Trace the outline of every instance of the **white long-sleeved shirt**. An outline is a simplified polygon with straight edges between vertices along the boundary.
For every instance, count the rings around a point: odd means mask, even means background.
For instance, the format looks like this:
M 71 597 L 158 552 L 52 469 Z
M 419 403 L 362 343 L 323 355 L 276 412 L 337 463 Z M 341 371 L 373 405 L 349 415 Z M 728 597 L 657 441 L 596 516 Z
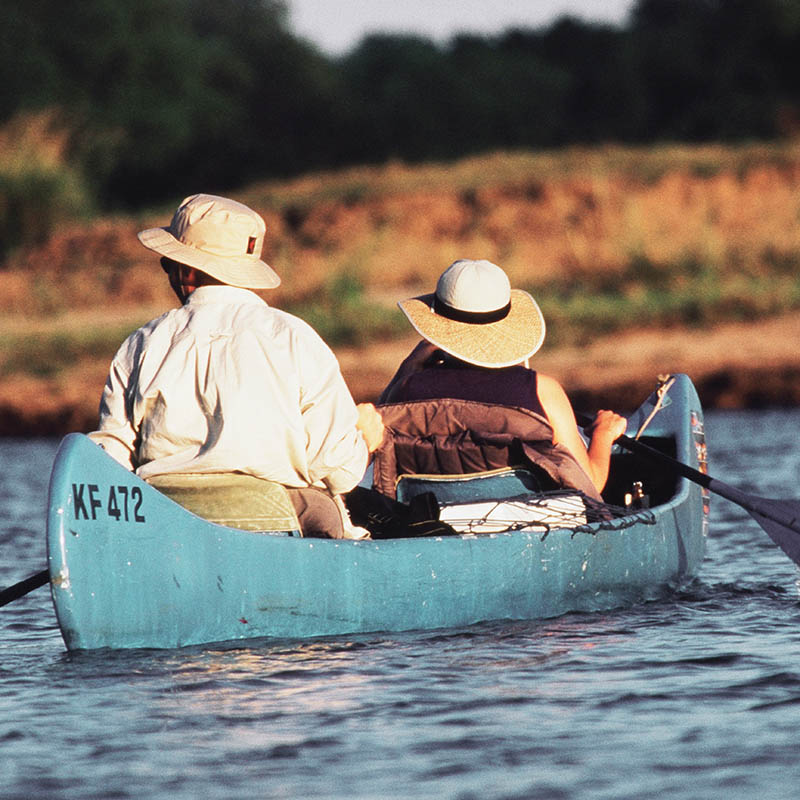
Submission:
M 369 458 L 366 444 L 356 425 L 358 413 L 333 353 L 311 327 L 298 318 L 271 307 L 252 291 L 228 286 L 200 286 L 182 307 L 170 311 L 131 334 L 115 355 L 101 400 L 99 429 L 89 436 L 120 462 L 144 478 L 159 474 L 239 471 L 294 487 L 323 486 L 335 494 L 350 490 L 361 480 Z

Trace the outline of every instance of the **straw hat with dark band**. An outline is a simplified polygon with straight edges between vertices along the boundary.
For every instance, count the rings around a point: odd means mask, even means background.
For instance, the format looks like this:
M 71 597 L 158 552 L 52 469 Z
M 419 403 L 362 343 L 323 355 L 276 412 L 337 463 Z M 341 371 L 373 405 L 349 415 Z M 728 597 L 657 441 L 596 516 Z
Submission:
M 537 304 L 528 292 L 511 288 L 507 275 L 501 268 L 486 260 L 465 260 L 455 262 L 440 276 L 435 293 L 405 300 L 398 304 L 412 325 L 426 340 L 458 359 L 479 366 L 497 368 L 515 365 L 525 361 L 541 347 L 545 333 L 545 321 Z
M 170 226 L 141 231 L 137 236 L 143 245 L 161 255 L 202 271 L 227 285 L 252 289 L 264 289 L 278 287 L 280 279 L 270 266 L 260 259 L 266 228 L 263 218 L 245 205 L 226 198 L 205 194 L 198 194 L 186 198 L 175 213 Z

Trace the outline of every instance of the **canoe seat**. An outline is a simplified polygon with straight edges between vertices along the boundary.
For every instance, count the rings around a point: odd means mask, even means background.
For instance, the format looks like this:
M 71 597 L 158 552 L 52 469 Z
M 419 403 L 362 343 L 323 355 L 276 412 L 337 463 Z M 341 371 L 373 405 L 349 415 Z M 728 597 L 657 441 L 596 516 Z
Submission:
M 244 530 L 257 531 L 289 532 L 300 536 L 300 525 L 287 491 L 283 485 L 240 473 L 214 473 L 210 474 L 175 474 L 154 476 L 147 479 L 149 484 L 189 511 L 213 523 Z

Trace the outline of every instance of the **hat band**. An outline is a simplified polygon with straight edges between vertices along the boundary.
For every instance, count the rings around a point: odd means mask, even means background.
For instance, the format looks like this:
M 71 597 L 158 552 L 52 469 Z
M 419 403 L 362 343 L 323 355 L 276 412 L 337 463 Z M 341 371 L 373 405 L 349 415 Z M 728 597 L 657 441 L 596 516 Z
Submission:
M 445 303 L 436 295 L 434 295 L 432 310 L 439 315 L 455 321 L 474 324 L 487 324 L 499 321 L 507 317 L 511 308 L 511 301 L 501 308 L 484 312 L 467 311 L 455 308 Z

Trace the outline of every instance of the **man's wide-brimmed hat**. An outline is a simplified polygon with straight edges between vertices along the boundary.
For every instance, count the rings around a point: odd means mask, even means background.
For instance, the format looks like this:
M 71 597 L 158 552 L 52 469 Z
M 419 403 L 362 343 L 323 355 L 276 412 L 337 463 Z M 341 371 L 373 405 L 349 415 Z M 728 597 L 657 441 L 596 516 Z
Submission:
M 535 353 L 542 345 L 545 334 L 545 322 L 539 307 L 531 295 L 524 291 L 510 288 L 508 276 L 500 267 L 486 260 L 464 260 L 455 261 L 439 278 L 435 293 L 404 300 L 398 304 L 414 328 L 427 340 L 442 350 L 463 361 L 479 366 L 497 368 L 519 364 Z
M 266 230 L 264 219 L 247 206 L 230 199 L 208 194 L 195 194 L 185 199 L 175 213 L 170 226 L 143 230 L 137 236 L 143 245 L 159 254 L 202 271 L 228 285 L 252 289 L 264 289 L 278 287 L 280 279 L 273 269 L 260 258 Z

